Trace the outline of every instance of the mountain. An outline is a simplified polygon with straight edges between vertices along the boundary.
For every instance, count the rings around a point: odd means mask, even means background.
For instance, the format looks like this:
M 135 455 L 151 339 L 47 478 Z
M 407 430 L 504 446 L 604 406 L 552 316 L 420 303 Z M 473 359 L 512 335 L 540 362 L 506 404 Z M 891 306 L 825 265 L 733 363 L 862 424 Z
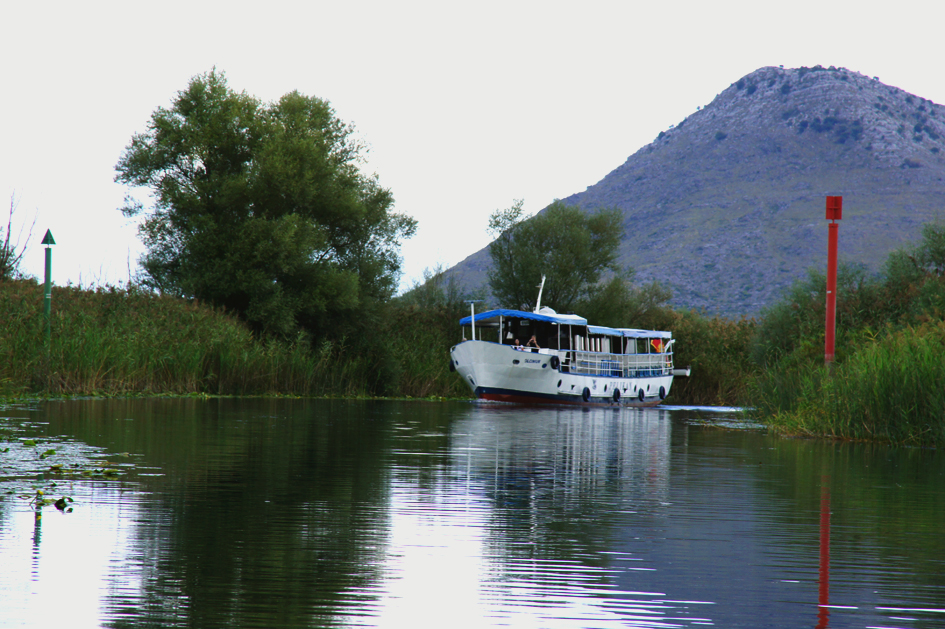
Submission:
M 657 280 L 673 289 L 675 306 L 700 308 L 726 316 L 754 315 L 779 299 L 782 291 L 811 267 L 826 268 L 825 195 L 843 195 L 843 215 L 839 230 L 839 259 L 878 271 L 891 250 L 917 240 L 923 223 L 945 217 L 945 107 L 845 68 L 789 68 L 764 67 L 736 81 L 705 106 L 660 135 L 594 185 L 563 200 L 587 210 L 611 206 L 623 210 L 625 232 L 619 261 L 636 269 L 640 281 Z M 484 286 L 490 261 L 485 248 L 451 269 L 460 284 L 469 288 Z

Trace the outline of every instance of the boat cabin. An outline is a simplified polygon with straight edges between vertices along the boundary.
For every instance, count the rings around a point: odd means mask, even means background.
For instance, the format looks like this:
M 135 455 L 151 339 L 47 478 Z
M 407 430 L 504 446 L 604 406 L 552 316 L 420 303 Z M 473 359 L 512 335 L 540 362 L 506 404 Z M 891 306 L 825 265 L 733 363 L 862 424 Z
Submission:
M 488 311 L 463 318 L 460 323 L 463 328 L 463 339 L 493 342 L 523 351 L 557 355 L 560 359 L 561 371 L 612 376 L 635 377 L 662 375 L 672 370 L 672 333 L 660 331 L 617 328 L 589 325 L 585 318 L 572 314 L 559 314 L 547 307 L 536 312 L 502 309 Z

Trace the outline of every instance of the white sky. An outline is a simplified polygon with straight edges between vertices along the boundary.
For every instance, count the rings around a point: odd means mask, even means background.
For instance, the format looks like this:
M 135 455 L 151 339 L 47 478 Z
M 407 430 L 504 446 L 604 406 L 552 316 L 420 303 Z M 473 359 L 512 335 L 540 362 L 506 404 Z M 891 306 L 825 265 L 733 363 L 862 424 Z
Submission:
M 124 283 L 142 250 L 133 225 L 118 212 L 126 189 L 113 182 L 115 163 L 134 132 L 143 131 L 154 108 L 167 105 L 192 77 L 214 67 L 225 72 L 231 87 L 269 101 L 293 90 L 326 99 L 372 148 L 365 168 L 393 192 L 397 210 L 419 220 L 418 234 L 403 245 L 405 287 L 434 265 L 451 266 L 488 243 L 488 215 L 522 197 L 528 214 L 597 182 L 664 129 L 686 117 L 745 74 L 765 65 L 844 66 L 939 103 L 945 103 L 941 42 L 945 6 L 934 2 L 698 2 L 392 2 L 200 2 L 2 2 L 0 6 L 0 209 L 5 220 L 11 193 L 20 201 L 13 228 L 37 219 L 23 269 L 41 278 L 44 257 L 39 243 L 48 227 L 54 234 L 53 279 L 56 284 Z

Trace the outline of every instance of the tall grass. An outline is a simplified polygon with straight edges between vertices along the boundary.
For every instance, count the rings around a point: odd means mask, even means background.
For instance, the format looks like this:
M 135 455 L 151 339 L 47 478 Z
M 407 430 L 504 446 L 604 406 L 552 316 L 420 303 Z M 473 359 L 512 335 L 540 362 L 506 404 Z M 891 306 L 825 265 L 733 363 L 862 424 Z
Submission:
M 402 357 L 398 391 L 400 395 L 412 397 L 471 397 L 470 390 L 460 377 L 449 370 L 449 349 L 461 339 L 460 319 L 469 313 L 460 295 L 458 287 L 451 276 L 447 277 L 440 268 L 432 272 L 425 273 L 425 282 L 415 285 L 412 291 L 394 301 L 390 309 L 391 320 L 390 335 L 392 351 L 398 356 Z
M 135 289 L 54 287 L 51 342 L 46 345 L 42 305 L 42 288 L 31 280 L 0 282 L 0 310 L 6 318 L 0 330 L 0 388 L 4 394 L 44 393 L 54 395 L 86 394 L 163 393 L 338 395 L 365 395 L 366 364 L 346 356 L 343 343 L 325 342 L 313 350 L 302 336 L 290 342 L 256 339 L 245 325 L 219 310 L 195 303 L 156 295 Z
M 31 280 L 0 282 L 0 311 L 6 316 L 0 329 L 0 395 L 180 394 L 340 396 L 396 395 L 410 397 L 470 397 L 468 386 L 449 369 L 449 348 L 460 339 L 459 319 L 468 313 L 455 288 L 438 277 L 371 314 L 371 339 L 310 339 L 302 335 L 289 341 L 255 337 L 239 319 L 206 305 L 158 295 L 132 287 L 87 289 L 54 286 L 51 342 L 46 346 L 41 287 Z M 693 376 L 676 380 L 669 401 L 678 404 L 736 404 L 743 397 L 747 376 L 754 368 L 748 359 L 753 322 L 705 318 L 698 313 L 655 308 L 633 325 L 674 331 L 677 366 L 693 366 Z
M 751 349 L 757 323 L 750 319 L 734 320 L 716 317 L 708 317 L 697 311 L 685 311 L 662 308 L 648 314 L 645 318 L 636 323 L 636 327 L 671 331 L 674 339 L 674 363 L 677 368 L 691 367 L 691 376 L 675 378 L 668 401 L 673 404 L 730 406 L 744 404 L 748 396 L 748 384 L 759 369 L 751 360 Z
M 759 383 L 757 414 L 775 429 L 786 433 L 827 436 L 911 445 L 935 445 L 945 443 L 945 322 L 940 321 L 897 331 L 869 343 L 829 373 L 825 367 L 779 370 Z M 778 391 L 778 384 L 787 384 L 789 391 Z
M 841 267 L 838 279 L 836 358 L 831 370 L 823 368 L 825 277 L 813 272 L 807 280 L 796 284 L 782 302 L 766 310 L 754 344 L 754 357 L 763 368 L 751 386 L 752 411 L 758 420 L 784 432 L 907 444 L 936 445 L 945 443 L 945 333 L 945 224 L 928 224 L 922 228 L 923 239 L 916 246 L 892 252 L 879 276 L 869 276 L 859 269 Z

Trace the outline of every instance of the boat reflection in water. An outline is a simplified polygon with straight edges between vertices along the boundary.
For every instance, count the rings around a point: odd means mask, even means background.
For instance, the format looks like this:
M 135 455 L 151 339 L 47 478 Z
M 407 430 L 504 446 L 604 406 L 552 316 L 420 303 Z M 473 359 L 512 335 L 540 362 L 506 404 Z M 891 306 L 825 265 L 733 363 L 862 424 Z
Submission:
M 666 507 L 669 488 L 671 423 L 666 412 L 629 409 L 537 409 L 481 404 L 470 415 L 451 424 L 449 476 L 418 495 L 416 482 L 395 483 L 390 554 L 398 558 L 389 568 L 400 582 L 384 595 L 378 613 L 381 626 L 409 618 L 420 624 L 450 610 L 463 610 L 472 627 L 505 624 L 513 626 L 567 627 L 688 626 L 710 622 L 711 602 L 682 600 L 672 589 L 645 588 L 645 579 L 626 579 L 626 575 L 643 575 L 656 570 L 638 554 L 622 547 L 620 536 L 630 534 L 628 519 L 653 518 Z M 422 584 L 436 593 L 421 606 L 408 606 L 409 592 Z M 466 575 L 452 587 L 444 587 L 444 575 Z
M 38 610 L 67 609 L 74 626 L 310 627 L 691 627 L 915 627 L 942 626 L 945 495 L 945 458 L 938 451 L 772 437 L 718 408 L 530 407 L 487 403 L 317 400 L 166 399 L 48 402 L 0 425 L 12 436 L 3 444 L 0 519 L 0 626 L 34 626 Z M 94 469 L 110 458 L 123 474 L 114 478 L 47 478 L 49 491 L 68 491 L 76 507 L 72 514 L 47 506 L 41 519 L 19 495 L 51 466 L 36 453 L 55 451 L 56 465 L 82 463 Z M 42 448 L 26 445 L 25 438 L 41 437 Z

